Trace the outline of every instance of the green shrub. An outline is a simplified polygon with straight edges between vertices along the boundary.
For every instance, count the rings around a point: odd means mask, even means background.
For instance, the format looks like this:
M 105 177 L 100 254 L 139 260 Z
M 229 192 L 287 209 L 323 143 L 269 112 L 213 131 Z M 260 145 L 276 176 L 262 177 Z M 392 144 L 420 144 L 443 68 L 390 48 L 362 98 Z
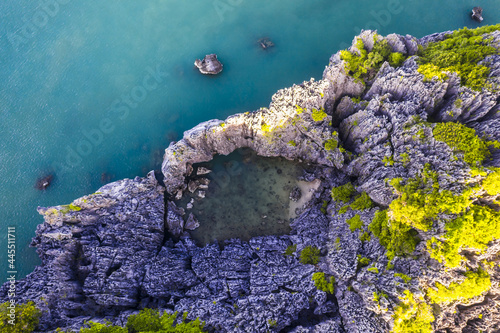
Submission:
M 447 223 L 445 227 L 446 231 L 443 241 L 433 238 L 427 242 L 427 247 L 432 258 L 441 262 L 445 261 L 446 267 L 454 267 L 458 266 L 463 258 L 460 254 L 461 249 L 465 248 L 479 251 L 487 248 L 487 244 L 494 239 L 500 239 L 500 213 L 486 206 L 473 205 L 466 213 Z
M 312 279 L 314 282 L 317 289 L 328 293 L 333 294 L 334 290 L 335 278 L 332 276 L 327 280 L 325 276 L 325 273 L 321 272 L 317 272 L 313 274 Z
M 353 210 L 363 210 L 368 209 L 373 207 L 373 202 L 366 192 L 363 192 L 361 195 L 356 198 L 350 206 Z
M 348 183 L 334 188 L 332 188 L 331 192 L 331 196 L 333 200 L 337 201 L 341 201 L 345 203 L 349 202 L 351 197 L 355 191 L 354 186 L 350 183 Z
M 387 299 L 388 297 L 389 296 L 385 293 L 381 291 L 377 292 L 375 292 L 373 293 L 373 297 L 375 302 L 379 303 L 379 302 L 381 298 L 385 298 Z
M 290 140 L 288 143 L 288 145 L 295 147 L 296 147 L 296 142 L 294 140 Z
M 363 221 L 361 219 L 359 214 L 357 214 L 345 222 L 349 225 L 349 229 L 353 232 L 356 230 L 361 229 L 363 225 Z
M 412 179 L 408 179 L 405 185 L 401 184 L 402 180 L 397 178 L 393 179 L 391 183 L 399 197 L 391 202 L 390 207 L 391 222 L 393 220 L 424 231 L 428 231 L 432 227 L 434 219 L 441 213 L 458 214 L 464 211 L 472 202 L 470 198 L 472 191 L 468 190 L 460 195 L 454 195 L 450 190 L 439 190 L 439 184 L 437 178 L 437 173 L 430 170 L 427 164 L 422 173 L 422 176 L 418 176 Z
M 358 254 L 357 256 L 358 260 L 358 263 L 360 267 L 364 267 L 369 265 L 370 263 L 370 259 L 365 257 L 362 257 L 362 256 Z
M 394 273 L 395 278 L 396 277 L 399 277 L 404 280 L 405 283 L 407 283 L 413 279 L 409 276 L 402 273 Z
M 338 146 L 338 142 L 337 140 L 332 138 L 333 139 L 329 139 L 324 142 L 324 148 L 328 151 L 330 151 L 336 149 Z
M 153 332 L 170 333 L 196 333 L 203 332 L 204 323 L 200 322 L 199 318 L 193 321 L 186 322 L 187 312 L 183 316 L 183 321 L 174 326 L 174 323 L 177 318 L 177 312 L 171 314 L 164 312 L 161 316 L 158 310 L 149 309 L 145 309 L 140 311 L 138 314 L 129 316 L 126 326 L 128 333 L 148 333 Z
M 469 271 L 465 273 L 466 279 L 460 283 L 453 282 L 447 287 L 437 282 L 435 287 L 438 289 L 429 288 L 427 291 L 427 295 L 432 302 L 440 304 L 445 304 L 453 302 L 457 300 L 463 301 L 480 295 L 490 289 L 491 285 L 491 281 L 487 272 L 479 268 L 477 272 Z
M 401 302 L 396 308 L 393 315 L 394 325 L 392 332 L 397 333 L 429 333 L 433 331 L 431 324 L 434 320 L 431 307 L 427 304 L 421 298 L 417 299 L 407 290 L 404 292 L 405 296 L 400 298 Z
M 449 147 L 455 151 L 464 154 L 464 161 L 473 166 L 476 166 L 482 163 L 484 159 L 490 155 L 486 142 L 477 136 L 474 129 L 466 127 L 465 125 L 458 123 L 447 122 L 449 123 L 439 123 L 433 128 L 434 139 L 447 143 Z
M 480 91 L 486 84 L 486 80 L 490 72 L 490 68 L 477 64 L 489 55 L 498 54 L 498 51 L 493 47 L 488 45 L 488 40 L 483 39 L 481 35 L 487 33 L 500 29 L 500 25 L 484 27 L 472 30 L 466 28 L 456 31 L 452 35 L 447 35 L 443 41 L 430 43 L 424 48 L 419 51 L 419 70 L 426 78 L 431 79 L 436 76 L 442 79 L 445 72 L 457 72 L 463 85 L 475 90 Z
M 294 254 L 296 250 L 297 246 L 298 245 L 294 244 L 289 246 L 288 246 L 284 253 L 285 256 L 290 256 Z
M 301 251 L 300 258 L 300 262 L 303 264 L 309 264 L 316 265 L 319 261 L 320 250 L 318 248 L 311 246 L 307 246 Z
M 321 108 L 318 110 L 314 108 L 312 110 L 312 119 L 317 122 L 322 121 L 327 117 L 327 115 L 324 111 L 324 108 Z
M 374 267 L 371 267 L 367 268 L 367 271 L 372 272 L 378 274 L 379 272 L 378 268 Z
M 362 242 L 369 241 L 371 240 L 371 237 L 369 233 L 367 232 L 363 232 L 365 233 L 361 234 L 359 238 Z
M 390 46 L 386 40 L 378 40 L 377 36 L 374 36 L 374 45 L 371 52 L 367 51 L 361 38 L 357 38 L 355 45 L 359 52 L 352 52 L 345 50 L 340 52 L 340 58 L 345 61 L 344 67 L 347 74 L 361 81 L 367 78 L 371 78 L 386 60 L 394 67 L 400 66 L 406 58 L 402 53 L 393 53 Z
M 103 324 L 94 322 L 85 322 L 85 325 L 90 327 L 84 327 L 80 329 L 80 333 L 128 333 L 128 329 L 120 326 L 114 326 L 111 322 L 107 322 Z
M 397 255 L 402 256 L 413 252 L 419 240 L 417 236 L 417 232 L 409 226 L 397 221 L 393 221 L 389 222 L 387 210 L 375 212 L 374 218 L 369 226 L 370 231 L 379 239 L 379 243 L 387 249 L 386 255 L 390 261 Z
M 496 195 L 500 194 L 500 168 L 491 168 L 492 173 L 489 173 L 482 183 L 482 186 L 486 192 L 490 195 Z
M 35 303 L 31 301 L 23 304 L 15 304 L 13 310 L 15 315 L 14 319 L 8 316 L 11 314 L 11 310 L 9 307 L 11 306 L 10 302 L 7 302 L 0 304 L 0 332 L 5 333 L 28 333 L 33 332 L 39 323 L 39 319 L 41 315 L 41 311 L 36 307 Z

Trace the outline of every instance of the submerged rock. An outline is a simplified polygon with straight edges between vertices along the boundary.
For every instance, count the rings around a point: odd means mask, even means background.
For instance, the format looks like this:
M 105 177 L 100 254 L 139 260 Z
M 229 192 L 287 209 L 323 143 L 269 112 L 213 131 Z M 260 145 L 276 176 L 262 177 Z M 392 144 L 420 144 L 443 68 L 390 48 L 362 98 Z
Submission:
M 194 230 L 200 226 L 199 222 L 197 220 L 194 215 L 195 214 L 190 213 L 184 227 L 189 230 Z
M 291 201 L 297 202 L 302 196 L 302 194 L 301 189 L 297 186 L 295 186 L 292 190 L 289 197 Z
M 258 43 L 263 50 L 273 47 L 275 44 L 267 37 L 265 37 L 258 40 Z
M 35 184 L 35 188 L 39 190 L 44 190 L 50 186 L 53 180 L 53 176 L 54 177 L 51 173 L 50 175 L 45 176 L 38 179 L 37 180 Z
M 477 21 L 480 22 L 484 21 L 483 20 L 482 14 L 483 10 L 482 8 L 478 6 L 479 7 L 474 7 L 472 11 L 472 18 Z
M 202 60 L 197 59 L 194 64 L 199 70 L 202 74 L 207 74 L 214 75 L 219 73 L 222 71 L 223 67 L 222 63 L 217 59 L 217 55 L 215 54 L 209 54 L 211 55 L 206 55 L 204 59 Z

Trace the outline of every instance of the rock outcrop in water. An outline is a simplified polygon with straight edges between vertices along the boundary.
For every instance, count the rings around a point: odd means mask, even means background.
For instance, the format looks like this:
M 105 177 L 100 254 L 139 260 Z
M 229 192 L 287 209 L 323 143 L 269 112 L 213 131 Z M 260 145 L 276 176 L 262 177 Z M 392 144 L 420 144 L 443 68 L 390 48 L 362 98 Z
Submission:
M 203 60 L 201 60 L 197 59 L 194 64 L 199 70 L 202 74 L 207 74 L 214 75 L 219 73 L 222 71 L 223 67 L 222 63 L 217 59 L 217 55 L 215 54 L 209 54 L 211 55 L 206 55 Z
M 445 142 L 436 139 L 434 122 L 458 122 L 476 130 L 477 135 L 489 142 L 500 139 L 500 94 L 497 89 L 485 89 L 480 92 L 461 85 L 458 75 L 450 73 L 446 80 L 426 80 L 420 72 L 416 54 L 419 46 L 445 39 L 448 32 L 419 39 L 392 34 L 384 38 L 393 51 L 405 55 L 405 60 L 396 67 L 386 62 L 365 82 L 348 75 L 339 53 L 333 55 L 321 81 L 312 80 L 277 92 L 268 108 L 203 123 L 184 133 L 183 139 L 167 148 L 162 168 L 165 188 L 159 185 L 152 172 L 147 177 L 108 184 L 92 195 L 75 200 L 71 205 L 38 209 L 45 219 L 33 241 L 43 263 L 17 285 L 20 301 L 33 300 L 43 311 L 39 330 L 45 332 L 60 327 L 78 329 L 85 320 L 109 321 L 122 326 L 126 317 L 146 306 L 188 313 L 188 319 L 201 318 L 211 332 L 386 332 L 400 325 L 405 315 L 410 320 L 404 325 L 421 325 L 439 332 L 497 332 L 500 328 L 500 240 L 494 239 L 480 252 L 464 248 L 464 259 L 458 266 L 445 268 L 444 264 L 432 258 L 426 245 L 428 240 L 447 241 L 448 231 L 461 214 L 439 212 L 428 229 L 409 228 L 402 236 L 421 240 L 408 255 L 391 255 L 387 244 L 381 246 L 383 234 L 393 230 L 388 224 L 378 231 L 373 221 L 381 221 L 389 205 L 401 197 L 403 189 L 389 180 L 400 177 L 404 183 L 427 176 L 421 183 L 415 182 L 413 192 L 430 182 L 441 191 L 439 195 L 457 195 L 470 186 L 475 186 L 475 209 L 484 208 L 496 217 L 500 195 L 483 188 L 486 176 L 500 166 L 500 151 L 491 147 L 491 158 L 484 163 L 491 170 L 479 171 Z M 191 220 L 185 226 L 179 210 L 171 200 L 189 190 L 188 176 L 193 173 L 192 164 L 211 160 L 215 154 L 228 154 L 241 147 L 249 147 L 262 156 L 276 156 L 313 163 L 317 166 L 314 175 L 306 177 L 320 179 L 322 184 L 303 213 L 292 222 L 291 235 L 258 237 L 246 242 L 235 240 L 198 247 L 185 231 L 198 222 Z M 468 298 L 452 297 L 474 272 L 488 275 L 489 286 Z M 494 53 L 482 62 L 490 68 L 488 80 L 491 87 L 500 82 L 500 56 Z M 319 271 L 336 278 L 334 294 L 316 288 L 313 277 Z M 311 246 L 320 249 L 317 265 L 301 263 L 301 251 Z M 366 30 L 359 37 L 368 51 L 382 38 Z M 351 182 L 356 185 L 339 199 L 333 201 L 329 190 Z M 431 301 L 432 289 L 449 287 L 447 302 Z M 490 45 L 500 46 L 500 32 L 496 31 L 487 35 Z M 0 291 L 0 300 L 8 300 L 5 285 Z M 356 39 L 351 51 L 360 50 Z

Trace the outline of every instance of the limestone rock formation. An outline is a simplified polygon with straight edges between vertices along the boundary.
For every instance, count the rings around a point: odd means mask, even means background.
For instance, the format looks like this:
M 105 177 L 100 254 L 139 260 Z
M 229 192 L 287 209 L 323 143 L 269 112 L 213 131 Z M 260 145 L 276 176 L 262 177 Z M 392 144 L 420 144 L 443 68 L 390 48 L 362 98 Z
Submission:
M 364 31 L 354 40 L 350 51 L 360 54 L 359 39 L 368 53 L 383 41 L 405 58 L 397 65 L 385 62 L 363 80 L 351 76 L 339 52 L 332 56 L 321 81 L 312 80 L 276 92 L 268 108 L 203 123 L 185 132 L 183 138 L 166 149 L 162 167 L 165 188 L 160 186 L 151 172 L 146 178 L 119 181 L 106 185 L 94 194 L 76 200 L 70 205 L 38 209 L 46 221 L 38 227 L 34 242 L 43 263 L 17 285 L 21 301 L 33 300 L 43 311 L 39 331 L 47 332 L 60 327 L 78 329 L 85 320 L 108 321 L 122 325 L 125 317 L 145 307 L 150 307 L 188 313 L 188 319 L 200 318 L 211 332 L 376 332 L 401 331 L 401 311 L 410 318 L 404 325 L 423 325 L 424 331 L 449 332 L 498 332 L 500 328 L 500 240 L 494 238 L 479 251 L 474 246 L 457 248 L 462 259 L 457 266 L 448 267 L 431 256 L 428 244 L 444 244 L 454 237 L 471 236 L 469 231 L 451 235 L 447 233 L 460 227 L 464 212 L 453 211 L 465 201 L 459 201 L 425 220 L 429 228 L 419 228 L 396 220 L 395 202 L 405 207 L 422 203 L 422 208 L 411 212 L 411 218 L 435 207 L 428 195 L 437 191 L 436 197 L 458 199 L 464 193 L 472 193 L 466 212 L 481 210 L 498 217 L 500 194 L 483 186 L 486 180 L 500 165 L 500 150 L 495 146 L 500 137 L 500 91 L 494 87 L 500 82 L 500 54 L 489 55 L 482 62 L 489 70 L 486 88 L 478 91 L 463 85 L 458 74 L 449 73 L 445 79 L 427 79 L 419 72 L 418 51 L 420 46 L 446 39 L 450 32 L 435 34 L 420 39 L 392 34 L 384 38 L 371 31 Z M 186 231 L 197 225 L 194 215 L 190 214 L 185 225 L 182 211 L 171 200 L 181 198 L 186 191 L 203 192 L 205 170 L 198 168 L 195 173 L 192 164 L 209 161 L 217 154 L 228 154 L 241 147 L 249 147 L 262 156 L 277 156 L 313 164 L 316 168 L 303 176 L 305 180 L 319 179 L 321 184 L 301 214 L 291 222 L 289 235 L 256 237 L 247 242 L 236 239 L 198 247 Z M 491 154 L 482 165 L 466 162 L 465 152 L 437 139 L 436 122 L 459 123 L 475 130 L 475 135 Z M 488 276 L 489 285 L 479 278 L 469 289 L 484 287 L 479 293 L 438 302 L 430 298 L 437 288 L 451 288 L 444 294 L 452 295 L 469 277 L 479 273 Z M 494 31 L 486 35 L 489 44 L 500 50 L 500 32 Z M 8 300 L 5 284 L 0 290 L 0 301 Z M 470 228 L 482 221 L 471 218 Z M 408 192 L 397 184 L 411 184 Z M 329 289 L 330 278 L 334 278 L 334 289 Z M 384 224 L 384 215 L 392 224 Z
M 482 14 L 483 10 L 481 7 L 474 7 L 472 11 L 472 17 L 473 19 L 479 21 L 477 22 L 482 22 L 483 20 Z

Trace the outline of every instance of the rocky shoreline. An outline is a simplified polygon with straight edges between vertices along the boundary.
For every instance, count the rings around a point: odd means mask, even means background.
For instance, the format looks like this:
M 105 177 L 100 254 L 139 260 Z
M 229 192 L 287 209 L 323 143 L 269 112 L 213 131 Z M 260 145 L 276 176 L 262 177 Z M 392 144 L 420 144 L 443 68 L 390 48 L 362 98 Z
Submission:
M 477 268 L 480 262 L 494 262 L 488 270 L 492 283 L 488 292 L 468 300 L 441 305 L 434 315 L 433 330 L 443 332 L 494 332 L 500 330 L 500 295 L 499 240 L 494 240 L 482 253 L 467 252 L 467 263 L 456 269 L 443 269 L 443 265 L 429 256 L 424 241 L 444 235 L 444 221 L 428 232 L 417 230 L 420 242 L 410 256 L 397 256 L 389 263 L 386 250 L 375 236 L 361 238 L 378 212 L 388 207 L 398 196 L 386 180 L 398 177 L 407 180 L 415 177 L 429 164 L 436 171 L 440 189 L 458 193 L 468 184 L 482 180 L 470 177 L 471 167 L 445 143 L 434 138 L 432 123 L 456 121 L 473 128 L 480 137 L 500 141 L 500 92 L 485 89 L 481 93 L 460 85 L 460 79 L 454 73 L 446 80 L 426 80 L 418 70 L 416 56 L 419 46 L 444 39 L 450 32 L 431 35 L 421 39 L 393 34 L 381 38 L 372 31 L 365 31 L 353 41 L 352 52 L 359 37 L 369 51 L 377 40 L 385 40 L 392 49 L 408 58 L 396 68 L 385 62 L 372 79 L 364 82 L 347 75 L 340 53 L 333 54 L 320 81 L 313 80 L 278 91 L 267 108 L 235 115 L 223 120 L 211 120 L 185 132 L 183 138 L 166 149 L 162 169 L 164 184 L 158 183 L 152 171 L 144 178 L 126 179 L 105 185 L 95 193 L 75 200 L 70 205 L 38 208 L 46 221 L 38 226 L 33 244 L 43 263 L 24 279 L 17 282 L 19 302 L 33 300 L 42 311 L 39 332 L 49 332 L 59 328 L 79 330 L 85 321 L 109 321 L 122 326 L 128 316 L 147 306 L 188 314 L 188 319 L 199 318 L 206 322 L 206 330 L 216 332 L 385 332 L 393 329 L 395 312 L 406 289 L 418 296 L 424 296 L 426 288 L 438 282 L 445 284 L 457 279 L 466 268 Z M 184 229 L 183 217 L 172 201 L 189 191 L 186 179 L 193 171 L 193 164 L 210 161 L 216 154 L 228 154 L 245 146 L 262 156 L 279 156 L 316 165 L 311 179 L 319 179 L 321 184 L 301 215 L 291 222 L 292 231 L 289 235 L 257 237 L 246 243 L 237 239 L 198 247 Z M 352 206 L 347 211 L 329 195 L 331 189 L 350 182 L 354 183 L 357 193 L 365 192 L 373 203 L 370 208 Z M 317 289 L 312 274 L 322 272 L 336 279 L 334 294 Z M 300 252 L 310 245 L 320 250 L 320 261 L 314 265 L 301 263 Z M 483 61 L 492 69 L 488 81 L 500 83 L 500 55 L 496 54 Z M 500 149 L 491 149 L 492 156 L 484 165 L 500 167 Z M 488 34 L 491 45 L 500 46 L 499 30 Z M 0 290 L 0 302 L 7 302 L 7 288 L 5 284 Z M 356 215 L 362 223 L 355 231 L 349 223 Z M 491 204 L 496 198 L 483 197 L 482 204 Z M 291 255 L 283 255 L 292 244 L 296 246 Z M 370 265 L 360 265 L 360 258 L 366 258 Z

